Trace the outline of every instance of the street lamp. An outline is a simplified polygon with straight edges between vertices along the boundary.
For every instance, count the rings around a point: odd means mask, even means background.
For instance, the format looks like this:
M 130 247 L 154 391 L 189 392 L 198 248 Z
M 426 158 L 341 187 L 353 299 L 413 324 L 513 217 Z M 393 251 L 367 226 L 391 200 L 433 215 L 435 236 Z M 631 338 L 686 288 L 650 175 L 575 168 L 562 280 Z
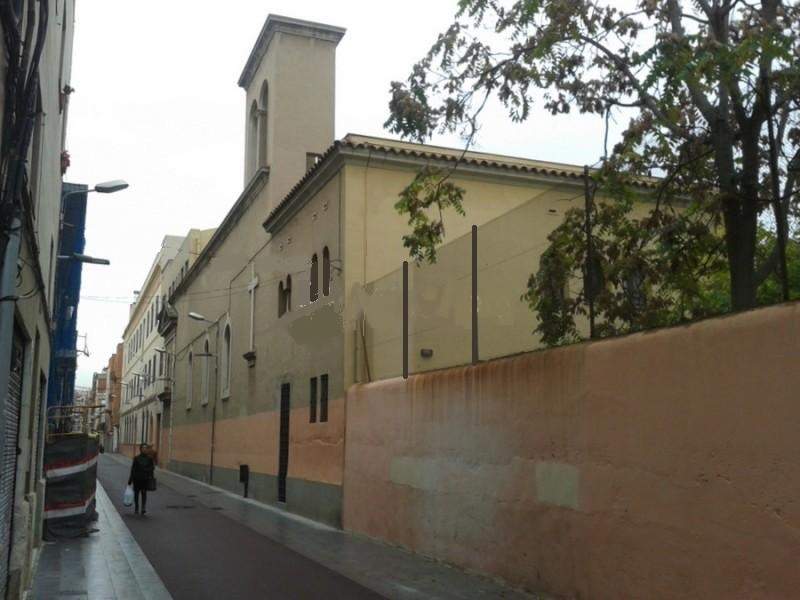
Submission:
M 71 255 L 59 255 L 57 258 L 60 260 L 75 260 L 79 262 L 87 264 L 110 265 L 110 261 L 108 259 L 98 258 L 79 253 L 75 253 Z
M 215 455 L 215 435 L 216 409 L 219 392 L 219 374 L 218 353 L 213 353 L 206 352 L 193 355 L 201 357 L 214 358 L 214 401 L 212 407 L 212 419 L 210 449 L 209 472 L 209 483 L 213 485 L 214 453 Z M 211 321 L 201 314 L 194 312 L 189 312 L 188 317 L 193 320 L 206 323 L 210 325 L 216 325 L 215 349 L 218 349 L 219 326 L 218 322 Z
M 88 190 L 104 194 L 113 193 L 123 190 L 129 187 L 129 185 L 126 181 L 122 180 L 113 180 L 105 182 L 96 185 L 93 190 Z
M 212 324 L 214 323 L 202 315 L 198 313 L 194 312 L 189 312 L 188 315 L 190 319 L 207 323 Z
M 80 190 L 73 190 L 62 195 L 61 200 L 61 207 L 60 224 L 62 225 L 75 226 L 64 222 L 64 200 L 73 195 L 87 194 L 93 192 L 108 194 L 123 190 L 129 187 L 129 184 L 123 180 L 113 180 L 97 184 L 92 189 Z
M 129 187 L 129 184 L 123 180 L 114 180 L 97 184 L 92 189 L 80 190 L 73 190 L 62 195 L 62 201 L 68 197 L 73 195 L 86 194 L 93 192 L 108 194 L 123 190 Z

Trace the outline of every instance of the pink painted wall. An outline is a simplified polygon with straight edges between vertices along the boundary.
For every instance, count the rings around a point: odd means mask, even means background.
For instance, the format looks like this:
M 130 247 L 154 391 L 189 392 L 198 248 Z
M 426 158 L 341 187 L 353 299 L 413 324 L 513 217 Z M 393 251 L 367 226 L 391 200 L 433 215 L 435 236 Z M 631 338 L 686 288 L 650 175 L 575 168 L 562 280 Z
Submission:
M 533 589 L 573 598 L 797 598 L 800 593 L 800 500 L 800 304 L 793 303 L 682 327 L 523 355 L 480 365 L 354 387 L 348 397 L 343 527 Z
M 342 485 L 344 430 L 344 398 L 337 398 L 329 401 L 327 422 L 309 423 L 309 406 L 292 409 L 290 421 L 289 477 L 327 484 Z M 215 426 L 215 446 L 214 463 L 216 467 L 238 470 L 241 464 L 249 464 L 251 472 L 274 475 L 278 473 L 279 411 L 266 411 L 245 416 L 218 420 Z M 172 460 L 208 466 L 210 459 L 211 429 L 210 421 L 187 425 L 174 426 L 171 455 Z

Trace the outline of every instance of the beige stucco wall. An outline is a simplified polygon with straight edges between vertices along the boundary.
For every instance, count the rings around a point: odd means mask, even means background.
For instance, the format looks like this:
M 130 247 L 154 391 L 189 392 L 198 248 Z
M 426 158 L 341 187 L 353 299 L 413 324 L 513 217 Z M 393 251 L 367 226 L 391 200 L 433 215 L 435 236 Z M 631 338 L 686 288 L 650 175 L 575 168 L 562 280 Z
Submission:
M 335 509 L 325 517 L 339 523 L 343 454 L 343 398 L 341 318 L 342 297 L 338 271 L 332 271 L 331 295 L 322 297 L 322 251 L 328 246 L 332 259 L 339 260 L 340 177 L 334 176 L 274 239 L 265 232 L 261 223 L 306 172 L 306 153 L 321 153 L 333 142 L 334 112 L 335 42 L 278 31 L 273 37 L 246 91 L 245 118 L 249 120 L 252 103 L 261 101 L 262 85 L 269 84 L 267 112 L 266 164 L 257 164 L 259 138 L 248 132 L 245 151 L 245 191 L 219 229 L 200 265 L 173 298 L 179 316 L 174 346 L 175 362 L 170 455 L 173 468 L 200 478 L 208 478 L 211 459 L 210 423 L 214 422 L 214 482 L 219 485 L 239 487 L 231 477 L 241 464 L 248 464 L 254 476 L 263 480 L 250 490 L 254 498 L 274 502 L 277 489 L 269 483 L 277 472 L 280 389 L 285 382 L 291 385 L 289 480 L 335 487 Z M 329 422 L 309 424 L 309 378 L 329 374 Z M 315 252 L 319 260 L 320 299 L 312 303 L 309 298 L 310 262 Z M 278 316 L 278 285 L 292 279 L 292 311 Z M 231 328 L 230 389 L 223 384 L 225 327 Z M 287 508 L 317 514 L 306 497 L 300 505 L 290 492 Z M 250 343 L 251 299 L 254 303 L 254 345 Z M 211 323 L 189 320 L 189 312 L 202 313 Z M 208 340 L 211 358 L 195 358 Z M 242 355 L 253 349 L 257 356 L 251 366 Z M 252 298 L 248 287 L 255 275 L 259 283 Z M 208 394 L 203 393 L 203 381 L 208 381 Z M 187 359 L 191 351 L 193 358 L 191 370 Z
M 243 256 L 238 241 L 251 220 L 261 217 L 254 204 L 234 227 L 211 261 L 175 300 L 179 316 L 175 347 L 176 364 L 173 400 L 171 460 L 205 466 L 211 461 L 209 423 L 216 420 L 214 468 L 234 470 L 241 464 L 249 464 L 252 474 L 277 475 L 278 430 L 281 383 L 291 384 L 291 401 L 289 478 L 340 487 L 342 478 L 344 426 L 342 362 L 342 284 L 338 269 L 331 269 L 330 295 L 322 296 L 322 252 L 327 246 L 333 263 L 339 265 L 340 178 L 335 175 L 274 239 L 261 230 L 261 246 L 251 257 Z M 324 374 L 329 376 L 329 422 L 309 424 L 309 379 Z M 231 328 L 231 373 L 230 392 L 224 391 L 221 377 L 224 327 Z M 248 288 L 254 274 L 258 279 L 254 302 L 254 336 L 255 364 L 250 367 L 243 355 L 250 350 L 250 294 Z M 278 317 L 278 287 L 289 275 L 292 279 L 292 303 L 290 312 Z M 188 355 L 202 352 L 206 338 L 216 359 L 193 358 L 191 407 L 187 409 Z M 313 253 L 318 254 L 320 299 L 310 302 L 310 266 Z M 208 405 L 202 402 L 203 369 L 209 368 Z M 206 316 L 213 324 L 188 319 L 190 310 Z M 290 496 L 286 507 L 306 513 L 307 507 L 294 505 Z M 272 502 L 275 498 L 254 494 L 259 499 Z
M 519 584 L 569 598 L 794 598 L 800 583 L 793 559 L 800 551 L 800 516 L 793 492 L 800 484 L 797 438 L 800 416 L 796 393 L 800 386 L 800 304 L 792 303 L 679 327 L 518 356 L 485 364 L 354 387 L 348 395 L 344 515 L 345 528 Z
M 251 108 L 254 102 L 262 109 L 261 99 L 262 87 L 266 83 L 268 87 L 266 164 L 271 170 L 264 216 L 285 196 L 306 171 L 306 153 L 323 153 L 334 140 L 335 80 L 335 44 L 328 41 L 281 32 L 276 32 L 246 92 L 245 112 L 247 139 L 245 154 L 245 186 L 250 181 L 259 165 L 253 155 L 258 152 L 255 141 L 251 142 L 249 121 Z
M 451 211 L 445 215 L 446 237 L 435 264 L 409 265 L 409 370 L 413 373 L 471 363 L 471 225 L 478 225 L 479 354 L 482 360 L 528 351 L 541 345 L 533 331 L 537 324 L 535 315 L 521 299 L 530 275 L 538 269 L 540 256 L 548 244 L 547 235 L 561 223 L 567 209 L 584 204 L 581 180 L 494 175 L 489 169 L 475 175 L 454 173 L 453 181 L 465 190 L 465 218 Z M 402 374 L 402 262 L 409 259 L 401 238 L 411 230 L 407 222 L 394 208 L 399 192 L 410 182 L 421 163 L 405 168 L 375 158 L 367 165 L 348 163 L 345 172 L 345 266 L 348 304 L 345 329 L 359 334 L 346 337 L 347 381 L 381 380 Z M 420 357 L 422 348 L 434 350 L 431 358 Z M 364 324 L 359 328 L 358 317 L 363 314 Z

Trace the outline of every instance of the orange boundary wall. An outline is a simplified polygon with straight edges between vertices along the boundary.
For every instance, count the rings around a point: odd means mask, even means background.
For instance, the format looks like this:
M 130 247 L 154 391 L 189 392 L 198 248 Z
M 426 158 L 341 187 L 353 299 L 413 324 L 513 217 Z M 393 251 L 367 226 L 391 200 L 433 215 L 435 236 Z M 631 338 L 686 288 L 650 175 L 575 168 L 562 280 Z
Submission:
M 348 395 L 343 527 L 530 588 L 572 598 L 795 598 L 800 592 L 800 500 L 800 304 L 792 303 L 674 328 L 503 359 L 475 367 L 455 369 L 354 387 Z
M 291 409 L 290 426 L 289 477 L 342 486 L 344 428 L 344 399 L 340 397 L 329 401 L 329 420 L 324 423 L 309 423 L 309 407 Z M 214 467 L 238 470 L 240 465 L 248 464 L 252 473 L 276 475 L 278 471 L 279 411 L 266 411 L 245 416 L 217 420 L 215 427 L 215 446 Z M 175 426 L 172 434 L 171 460 L 207 466 L 210 462 L 211 422 Z

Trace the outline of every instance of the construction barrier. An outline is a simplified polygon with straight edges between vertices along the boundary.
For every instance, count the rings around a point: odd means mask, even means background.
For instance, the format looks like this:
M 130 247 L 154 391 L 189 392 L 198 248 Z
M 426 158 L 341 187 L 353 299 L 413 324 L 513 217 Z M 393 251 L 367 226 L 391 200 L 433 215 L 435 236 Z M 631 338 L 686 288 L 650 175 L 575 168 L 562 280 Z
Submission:
M 99 436 L 87 433 L 63 433 L 49 435 L 45 446 L 44 463 L 46 482 L 43 537 L 48 540 L 86 536 L 90 533 L 91 525 L 97 518 L 95 506 L 96 477 L 99 446 Z

